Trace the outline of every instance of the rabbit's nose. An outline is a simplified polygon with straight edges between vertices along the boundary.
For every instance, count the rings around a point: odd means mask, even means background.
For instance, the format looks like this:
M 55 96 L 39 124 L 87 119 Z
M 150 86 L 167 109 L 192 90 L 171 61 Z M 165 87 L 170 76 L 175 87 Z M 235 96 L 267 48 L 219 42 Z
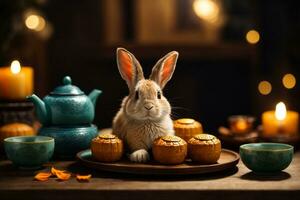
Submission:
M 146 108 L 144 109 L 150 110 L 154 107 L 152 105 L 148 105 L 143 107 Z

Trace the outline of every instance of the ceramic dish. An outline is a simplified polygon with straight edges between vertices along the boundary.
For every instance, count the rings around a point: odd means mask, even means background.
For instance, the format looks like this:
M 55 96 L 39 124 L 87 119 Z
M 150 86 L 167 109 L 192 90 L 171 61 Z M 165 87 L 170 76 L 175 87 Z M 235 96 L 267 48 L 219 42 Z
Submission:
M 258 142 L 259 138 L 259 134 L 257 130 L 252 130 L 254 131 L 244 134 L 235 134 L 229 129 L 225 127 L 221 126 L 218 130 L 219 130 L 219 134 L 218 138 L 221 140 L 222 144 L 222 146 L 226 148 L 227 147 L 233 148 L 238 150 L 240 146 L 241 145 L 249 143 L 253 143 Z
M 279 143 L 252 143 L 248 144 L 240 145 L 240 153 L 241 159 L 246 166 L 250 169 L 256 172 L 277 172 L 283 170 L 288 167 L 292 160 L 294 150 L 293 146 L 287 144 Z
M 239 155 L 233 151 L 222 149 L 220 158 L 217 163 L 209 165 L 202 165 L 195 163 L 191 162 L 190 160 L 186 160 L 183 164 L 175 165 L 163 165 L 156 162 L 151 162 L 143 164 L 130 162 L 128 159 L 124 159 L 117 162 L 111 163 L 98 162 L 92 158 L 91 150 L 85 150 L 78 153 L 77 157 L 82 164 L 90 168 L 93 168 L 99 170 L 113 172 L 133 174 L 144 175 L 179 175 L 198 174 L 202 174 L 215 172 L 222 171 L 235 167 L 239 161 Z
M 6 154 L 9 160 L 13 161 L 13 164 L 21 168 L 30 169 L 34 169 L 39 168 L 45 163 L 49 161 L 53 154 L 54 150 L 54 139 L 50 137 L 40 136 L 18 136 L 16 137 L 11 137 L 4 139 L 4 145 Z

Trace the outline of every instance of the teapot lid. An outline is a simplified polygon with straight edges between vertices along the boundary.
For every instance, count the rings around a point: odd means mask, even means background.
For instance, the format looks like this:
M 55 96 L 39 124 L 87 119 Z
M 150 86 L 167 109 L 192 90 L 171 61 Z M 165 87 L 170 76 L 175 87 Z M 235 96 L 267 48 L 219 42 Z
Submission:
M 69 76 L 65 76 L 63 79 L 63 85 L 61 86 L 56 87 L 50 94 L 53 95 L 80 95 L 84 94 L 84 92 L 80 90 L 77 86 L 72 85 L 72 81 L 70 77 Z

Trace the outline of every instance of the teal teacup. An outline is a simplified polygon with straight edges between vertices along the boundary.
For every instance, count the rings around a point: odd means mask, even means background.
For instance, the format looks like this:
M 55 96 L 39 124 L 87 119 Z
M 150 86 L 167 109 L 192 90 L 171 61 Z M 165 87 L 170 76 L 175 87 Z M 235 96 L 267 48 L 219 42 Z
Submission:
M 278 172 L 283 170 L 288 167 L 291 162 L 293 158 L 294 149 L 291 145 L 279 143 L 252 143 L 248 144 L 240 145 L 240 155 L 241 159 L 246 166 L 250 169 L 255 172 Z
M 34 169 L 39 168 L 45 163 L 49 161 L 53 154 L 54 150 L 55 143 L 53 138 L 44 136 L 18 136 L 16 137 L 11 137 L 4 139 L 4 146 L 6 154 L 9 160 L 13 161 L 13 164 L 21 168 L 28 169 Z

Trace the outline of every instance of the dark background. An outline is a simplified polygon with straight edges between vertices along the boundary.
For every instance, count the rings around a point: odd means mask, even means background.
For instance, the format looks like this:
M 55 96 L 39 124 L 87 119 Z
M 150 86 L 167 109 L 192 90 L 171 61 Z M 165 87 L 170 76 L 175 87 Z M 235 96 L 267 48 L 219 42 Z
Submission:
M 103 90 L 103 94 L 98 100 L 95 123 L 101 128 L 109 127 L 122 99 L 128 92 L 127 85 L 121 78 L 117 69 L 115 57 L 115 49 L 120 46 L 124 47 L 136 55 L 148 75 L 156 61 L 170 51 L 177 50 L 180 54 L 175 73 L 165 90 L 165 94 L 174 108 L 173 115 L 174 119 L 181 117 L 191 117 L 201 121 L 206 132 L 215 132 L 219 126 L 226 124 L 229 115 L 244 114 L 256 116 L 259 120 L 261 113 L 266 110 L 274 109 L 277 102 L 284 101 L 289 109 L 300 111 L 299 96 L 299 84 L 294 88 L 290 90 L 285 89 L 281 82 L 282 76 L 287 73 L 291 73 L 299 79 L 300 29 L 300 14 L 297 1 L 257 0 L 238 1 L 230 0 L 221 1 L 226 17 L 226 21 L 219 31 L 220 36 L 218 41 L 210 43 L 160 42 L 139 43 L 137 34 L 139 28 L 136 24 L 137 14 L 136 9 L 137 1 L 129 0 L 118 1 L 119 8 L 118 12 L 111 12 L 105 9 L 108 1 L 92 0 L 50 0 L 33 0 L 29 1 L 15 0 L 1 0 L 0 5 L 0 40 L 1 44 L 0 61 L 0 66 L 9 65 L 12 59 L 19 59 L 22 64 L 33 66 L 35 70 L 35 93 L 44 96 L 58 86 L 65 75 L 71 76 L 74 84 L 78 86 L 87 93 L 96 88 Z M 176 31 L 189 30 L 200 30 L 201 26 L 190 7 L 192 1 L 175 0 L 177 6 Z M 22 13 L 29 9 L 35 9 L 43 15 L 51 29 L 46 37 L 37 32 L 18 27 L 22 22 Z M 107 41 L 107 27 L 115 25 L 110 23 L 110 17 L 121 15 L 121 23 L 117 25 L 119 31 L 120 39 L 111 42 Z M 260 41 L 256 44 L 249 44 L 245 39 L 245 35 L 249 29 L 254 29 L 260 32 Z M 272 92 L 268 95 L 261 95 L 257 89 L 258 83 L 263 80 L 268 80 L 273 86 Z

